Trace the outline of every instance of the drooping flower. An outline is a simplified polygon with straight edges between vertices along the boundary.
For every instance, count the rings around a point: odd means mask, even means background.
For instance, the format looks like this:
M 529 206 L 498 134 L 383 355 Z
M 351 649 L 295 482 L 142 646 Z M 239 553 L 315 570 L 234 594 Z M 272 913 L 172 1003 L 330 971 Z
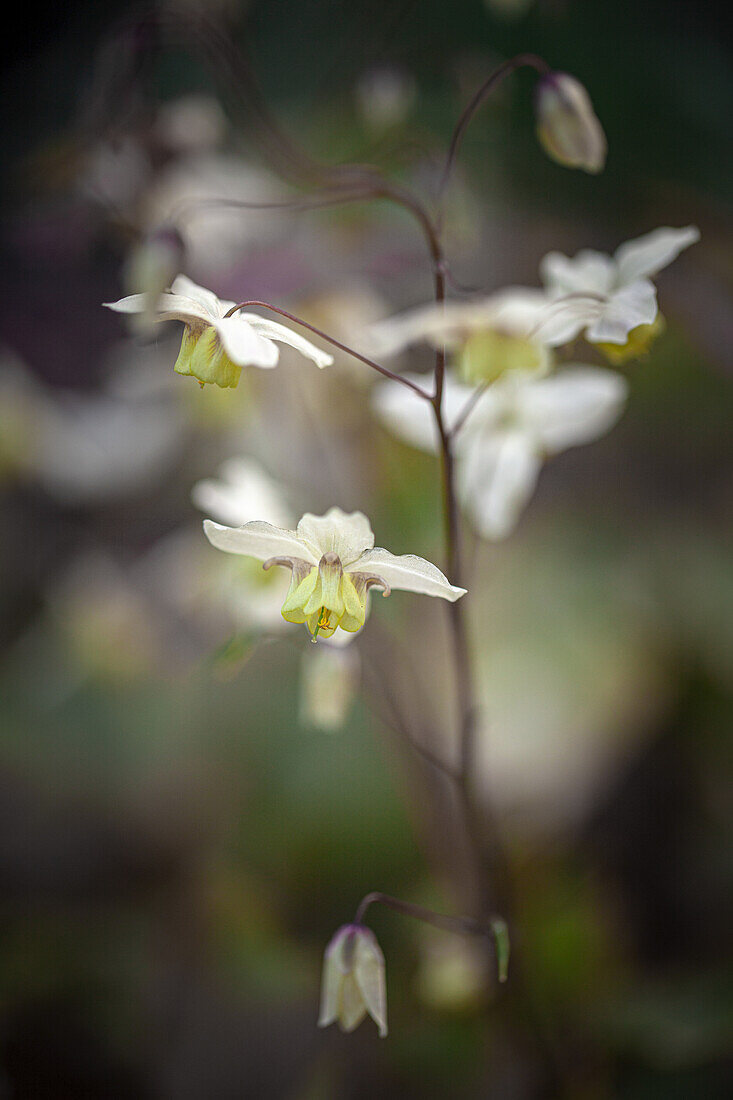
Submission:
M 561 298 L 567 305 L 567 327 L 563 335 L 568 341 L 584 330 L 586 339 L 595 344 L 624 345 L 639 326 L 651 326 L 657 317 L 656 290 L 651 278 L 675 259 L 681 251 L 698 241 L 701 234 L 695 226 L 677 229 L 659 228 L 639 238 L 622 244 L 612 256 L 589 249 L 582 250 L 572 259 L 558 252 L 548 253 L 540 263 L 540 274 L 550 296 L 559 306 Z
M 364 625 L 370 588 L 377 586 L 386 595 L 396 588 L 456 601 L 466 590 L 453 586 L 436 566 L 415 555 L 394 555 L 382 548 L 374 547 L 374 536 L 367 518 L 361 511 L 348 514 L 335 506 L 321 517 L 306 512 L 293 531 L 255 520 L 233 529 L 206 519 L 204 529 L 210 542 L 219 549 L 252 557 L 263 562 L 265 569 L 281 564 L 291 570 L 290 589 L 281 609 L 282 617 L 293 623 L 305 623 L 312 637 L 330 638 L 338 627 L 348 632 L 356 632 Z
M 621 414 L 628 386 L 619 374 L 598 368 L 579 365 L 565 367 L 555 375 L 537 378 L 521 370 L 507 373 L 477 397 L 477 391 L 446 375 L 444 391 L 444 411 L 448 430 L 455 429 L 473 396 L 478 399 L 454 438 L 458 492 L 479 533 L 487 539 L 500 539 L 511 533 L 534 490 L 543 461 L 551 455 L 580 444 L 593 441 L 610 429 Z M 382 419 L 396 434 L 414 446 L 434 452 L 439 444 L 431 407 L 405 386 L 387 381 L 375 390 L 375 408 Z
M 185 276 L 179 275 L 172 284 L 171 293 L 163 293 L 158 300 L 156 317 L 157 321 L 180 320 L 185 326 L 181 348 L 175 366 L 176 372 L 197 378 L 201 384 L 212 383 L 224 388 L 237 386 L 243 365 L 270 369 L 278 363 L 279 350 L 275 341 L 289 345 L 322 368 L 333 362 L 331 356 L 285 326 L 252 313 L 237 312 L 226 316 L 235 306 L 234 302 L 220 300 L 214 293 L 197 285 Z M 145 313 L 148 308 L 148 295 L 135 294 L 105 306 L 118 312 L 130 314 Z
M 602 127 L 595 113 L 588 93 L 583 84 L 569 74 L 560 72 L 549 72 L 541 77 L 536 87 L 535 104 L 537 123 L 537 136 L 546 153 L 555 161 L 567 167 L 578 168 L 590 173 L 599 173 L 604 166 L 607 150 L 607 141 Z
M 344 1032 L 352 1032 L 368 1013 L 378 1026 L 380 1038 L 387 1036 L 387 1012 L 384 956 L 372 931 L 363 925 L 349 924 L 341 927 L 332 938 L 325 950 L 320 1009 L 318 1027 L 325 1027 L 336 1021 Z

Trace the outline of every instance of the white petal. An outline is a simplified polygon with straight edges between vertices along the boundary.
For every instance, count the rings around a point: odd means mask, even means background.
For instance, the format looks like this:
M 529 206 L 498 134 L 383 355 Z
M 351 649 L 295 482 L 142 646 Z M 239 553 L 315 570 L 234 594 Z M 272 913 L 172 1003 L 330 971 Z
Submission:
M 581 292 L 574 292 L 568 295 L 549 301 L 538 314 L 531 334 L 534 338 L 550 347 L 558 347 L 576 338 L 583 329 L 598 318 L 606 307 L 606 301 L 590 293 L 586 295 Z
M 656 289 L 648 279 L 640 279 L 614 293 L 604 307 L 599 317 L 587 329 L 586 336 L 589 341 L 599 343 L 625 344 L 631 330 L 639 325 L 652 323 L 657 315 Z
M 279 353 L 276 345 L 258 334 L 253 327 L 240 317 L 235 315 L 229 318 L 224 318 L 213 321 L 212 324 L 219 335 L 225 351 L 233 362 L 241 366 L 254 366 L 262 368 L 272 368 L 278 363 Z
M 380 1037 L 387 1037 L 387 1007 L 384 958 L 375 937 L 365 928 L 357 940 L 354 973 L 368 1011 L 378 1026 Z
M 479 533 L 487 539 L 500 539 L 511 533 L 534 490 L 541 465 L 541 459 L 531 434 L 520 430 L 502 432 L 486 438 L 477 438 L 458 470 L 460 493 Z
M 295 532 L 276 527 L 263 521 L 252 521 L 238 528 L 230 528 L 208 520 L 204 520 L 204 529 L 206 536 L 215 547 L 228 552 L 249 556 L 261 561 L 280 556 L 295 557 L 310 561 L 316 566 L 320 558 L 315 556 L 309 546 L 300 539 Z
M 339 991 L 340 995 L 339 1013 L 337 1019 L 342 1030 L 349 1032 L 354 1030 L 362 1021 L 366 1015 L 366 1006 L 360 989 L 353 973 L 349 972 L 342 977 Z
M 618 267 L 619 285 L 625 285 L 643 277 L 653 276 L 673 261 L 682 250 L 697 242 L 700 238 L 700 232 L 694 225 L 678 229 L 661 227 L 641 237 L 623 244 L 617 250 L 615 256 Z
M 433 453 L 437 452 L 439 444 L 439 437 L 432 406 L 413 391 L 398 383 L 389 381 L 375 386 L 372 396 L 373 407 L 380 420 L 396 436 L 412 446 Z M 406 373 L 405 378 L 419 385 L 425 385 L 425 376 Z
M 235 457 L 223 463 L 219 469 L 217 478 L 203 479 L 195 484 L 191 494 L 193 502 L 202 512 L 229 526 L 240 526 L 257 518 L 285 529 L 292 523 L 289 509 L 277 484 L 258 463 L 246 457 Z
M 372 548 L 374 544 L 374 536 L 368 518 L 361 512 L 346 513 L 338 507 L 333 507 L 322 517 L 307 512 L 297 524 L 297 536 L 307 542 L 317 562 L 324 553 L 333 552 L 337 554 L 344 566 L 358 558 L 363 552 Z
M 154 320 L 161 322 L 168 320 L 179 320 L 189 324 L 201 323 L 210 324 L 211 318 L 207 311 L 194 299 L 184 296 L 174 294 L 162 293 L 157 300 Z M 105 307 L 117 312 L 128 314 L 135 314 L 148 312 L 150 305 L 149 296 L 144 294 L 136 294 L 125 297 L 114 303 L 102 303 Z
M 572 259 L 559 252 L 554 251 L 547 254 L 540 263 L 540 273 L 542 280 L 551 292 L 564 294 L 587 291 L 604 294 L 610 291 L 614 285 L 616 273 L 616 266 L 614 260 L 606 254 L 588 249 L 579 251 Z
M 221 300 L 212 291 L 200 286 L 184 275 L 178 275 L 174 280 L 171 287 L 174 294 L 185 296 L 197 302 L 209 318 L 221 318 L 235 303 Z
M 556 375 L 528 385 L 522 396 L 522 415 L 533 427 L 537 438 L 548 453 L 558 452 L 569 447 L 593 441 L 605 433 L 616 423 L 623 409 L 628 388 L 625 380 L 620 374 L 599 368 L 579 366 L 564 369 Z
M 269 340 L 273 340 L 290 346 L 312 361 L 321 369 L 333 363 L 333 356 L 317 347 L 299 334 L 279 323 L 252 313 L 238 314 L 244 320 L 249 323 L 256 333 Z
M 387 381 L 375 387 L 373 394 L 373 404 L 375 411 L 387 428 L 410 445 L 435 454 L 439 447 L 439 438 L 433 410 L 430 403 L 408 388 L 396 382 Z M 475 389 L 456 380 L 450 372 L 446 372 L 444 379 L 443 400 L 443 410 L 446 423 L 450 427 L 454 426 Z M 406 372 L 402 377 L 425 388 L 426 376 Z
M 416 555 L 394 555 L 383 548 L 375 547 L 364 554 L 349 566 L 348 572 L 359 572 L 374 573 L 381 578 L 392 588 L 443 598 L 453 602 L 466 593 L 465 589 L 452 585 L 444 575 L 435 565 Z
M 340 998 L 343 975 L 337 954 L 330 943 L 326 949 L 324 956 L 321 991 L 321 998 L 318 1022 L 318 1027 L 325 1027 L 336 1021 L 340 1008 Z

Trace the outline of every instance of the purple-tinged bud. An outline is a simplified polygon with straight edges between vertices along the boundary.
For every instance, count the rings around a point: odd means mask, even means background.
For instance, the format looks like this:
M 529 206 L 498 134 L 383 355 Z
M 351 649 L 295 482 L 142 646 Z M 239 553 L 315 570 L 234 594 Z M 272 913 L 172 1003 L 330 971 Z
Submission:
M 325 950 L 320 1011 L 318 1025 L 323 1028 L 336 1021 L 344 1032 L 354 1031 L 368 1013 L 378 1026 L 380 1037 L 387 1037 L 387 1024 L 385 966 L 383 954 L 372 931 L 361 924 L 349 924 L 341 927 L 332 938 Z
M 548 155 L 557 162 L 567 167 L 578 168 L 590 173 L 598 173 L 604 168 L 607 150 L 607 143 L 604 131 L 594 111 L 588 92 L 578 80 L 566 73 L 550 72 L 541 77 L 536 87 L 535 100 L 538 139 Z

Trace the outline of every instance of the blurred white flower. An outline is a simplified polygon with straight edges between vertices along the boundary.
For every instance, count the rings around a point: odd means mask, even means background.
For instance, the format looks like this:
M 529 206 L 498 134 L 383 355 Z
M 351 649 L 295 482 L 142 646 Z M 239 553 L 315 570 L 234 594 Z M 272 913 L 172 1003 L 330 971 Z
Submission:
M 260 521 L 249 522 L 238 528 L 231 528 L 206 520 L 204 530 L 211 543 L 221 550 L 252 557 L 264 563 L 265 570 L 276 564 L 292 569 L 290 589 L 280 612 L 288 622 L 305 623 L 314 640 L 319 634 L 328 639 L 339 626 L 349 632 L 356 632 L 364 625 L 370 588 L 377 585 L 387 595 L 395 588 L 447 599 L 453 602 L 465 593 L 465 589 L 451 585 L 437 567 L 415 555 L 395 556 L 383 548 L 374 547 L 374 536 L 367 517 L 358 511 L 348 514 L 335 507 L 323 516 L 306 513 L 291 531 Z
M 370 328 L 371 348 L 375 355 L 390 357 L 417 343 L 423 342 L 453 350 L 460 349 L 471 336 L 478 332 L 492 332 L 522 339 L 531 339 L 546 344 L 554 343 L 540 329 L 541 324 L 548 320 L 553 304 L 542 289 L 511 287 L 481 299 L 467 302 L 432 303 L 415 308 L 376 323 Z
M 148 181 L 151 171 L 150 164 L 140 145 L 130 137 L 116 141 L 105 142 L 94 147 L 83 162 L 79 185 L 82 193 L 97 201 L 124 208 L 137 201 L 139 194 Z
M 477 391 L 446 375 L 444 393 L 444 411 L 449 431 L 455 427 L 473 396 L 477 401 L 454 440 L 457 465 L 457 490 L 479 533 L 485 538 L 500 539 L 511 533 L 533 492 L 544 459 L 570 447 L 595 440 L 609 430 L 621 415 L 627 390 L 625 380 L 615 372 L 579 365 L 569 366 L 551 377 L 535 378 L 526 372 L 515 371 L 505 374 L 478 396 Z M 376 388 L 374 402 L 377 413 L 391 430 L 414 446 L 434 452 L 439 446 L 432 408 L 408 388 L 389 381 Z
M 590 173 L 599 173 L 604 166 L 607 150 L 607 141 L 602 127 L 595 113 L 586 88 L 575 78 L 566 73 L 550 71 L 539 78 L 535 91 L 535 105 L 538 138 L 545 151 L 553 160 L 567 167 L 582 169 Z
M 202 152 L 216 147 L 223 137 L 226 127 L 226 119 L 221 106 L 213 96 L 202 94 L 190 94 L 169 101 L 161 105 L 156 122 L 156 129 L 159 138 L 169 149 L 179 154 L 189 154 Z
M 183 413 L 163 397 L 143 400 L 125 400 L 106 392 L 88 393 L 48 388 L 17 364 L 4 363 L 0 369 L 0 425 L 3 429 L 3 462 L 19 475 L 37 480 L 56 498 L 69 503 L 90 503 L 132 492 L 163 474 L 182 442 L 184 426 Z
M 226 525 L 237 527 L 255 519 L 262 519 L 277 526 L 288 527 L 294 520 L 294 515 L 287 501 L 281 485 L 268 475 L 261 465 L 254 460 L 243 456 L 238 456 L 225 461 L 217 472 L 217 477 L 204 479 L 196 483 L 192 490 L 192 502 L 205 514 Z
M 572 259 L 558 252 L 548 253 L 540 263 L 540 274 L 550 296 L 560 304 L 559 300 L 564 299 L 568 306 L 566 340 L 572 339 L 585 329 L 585 337 L 592 343 L 625 344 L 631 332 L 639 326 L 652 324 L 657 316 L 656 290 L 650 278 L 672 262 L 681 251 L 698 241 L 701 234 L 695 226 L 680 229 L 660 228 L 620 246 L 613 257 L 590 249 L 582 250 Z
M 364 926 L 353 924 L 342 926 L 333 937 L 325 951 L 320 1009 L 318 1027 L 325 1027 L 336 1021 L 343 1032 L 354 1031 L 368 1013 L 378 1026 L 380 1037 L 387 1036 L 387 1012 L 384 956 L 372 931 Z
M 285 326 L 255 314 L 238 311 L 226 317 L 236 303 L 220 299 L 212 292 L 195 284 L 185 276 L 179 275 L 174 281 L 170 293 L 161 294 L 157 304 L 157 321 L 180 320 L 185 326 L 181 348 L 174 368 L 178 373 L 195 377 L 201 384 L 212 383 L 224 388 L 237 386 L 243 365 L 272 369 L 278 362 L 279 350 L 275 341 L 287 344 L 322 368 L 333 362 L 332 356 L 318 348 Z M 126 314 L 146 313 L 148 308 L 147 294 L 135 294 L 113 303 L 103 303 L 108 308 Z
M 377 132 L 385 131 L 402 123 L 408 115 L 416 96 L 416 89 L 414 80 L 410 74 L 398 68 L 384 66 L 368 70 L 360 77 L 356 89 L 356 99 L 360 114 L 368 127 Z
M 353 701 L 358 684 L 360 669 L 359 657 L 355 647 L 333 646 L 333 639 L 319 647 L 306 647 L 303 654 L 300 687 L 300 720 L 302 724 L 326 732 L 336 732 L 344 725 Z M 352 637 L 342 632 L 342 638 Z M 334 638 L 338 638 L 338 631 Z
M 206 280 L 232 268 L 248 250 L 284 239 L 292 226 L 286 210 L 269 211 L 260 208 L 235 205 L 239 203 L 264 204 L 284 200 L 288 196 L 276 179 L 265 171 L 233 156 L 206 152 L 198 152 L 177 159 L 174 163 L 158 172 L 145 194 L 141 218 L 147 228 L 169 223 L 178 227 L 185 241 L 187 253 L 187 268 L 195 278 Z

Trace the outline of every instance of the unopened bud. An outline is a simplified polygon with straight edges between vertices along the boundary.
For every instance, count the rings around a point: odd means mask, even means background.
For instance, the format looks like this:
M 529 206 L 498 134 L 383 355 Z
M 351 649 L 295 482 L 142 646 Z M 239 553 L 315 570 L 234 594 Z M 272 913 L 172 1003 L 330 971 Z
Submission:
M 538 139 L 549 156 L 559 163 L 568 167 L 579 168 L 590 173 L 598 173 L 604 168 L 607 150 L 607 141 L 602 127 L 594 111 L 588 92 L 578 80 L 566 73 L 551 72 L 541 77 L 537 85 L 535 102 Z
M 361 924 L 350 924 L 340 927 L 325 950 L 320 1011 L 318 1025 L 323 1028 L 336 1021 L 344 1032 L 354 1031 L 368 1013 L 378 1026 L 381 1038 L 387 1036 L 385 966 L 383 954 L 372 931 Z

